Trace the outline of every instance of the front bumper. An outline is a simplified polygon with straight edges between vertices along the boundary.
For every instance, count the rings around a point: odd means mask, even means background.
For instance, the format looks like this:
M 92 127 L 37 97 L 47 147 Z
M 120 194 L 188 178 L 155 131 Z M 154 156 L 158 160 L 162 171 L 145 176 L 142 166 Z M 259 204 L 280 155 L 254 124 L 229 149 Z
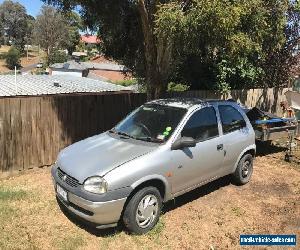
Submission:
M 121 199 L 103 202 L 92 202 L 84 199 L 73 194 L 68 191 L 68 202 L 65 202 L 58 194 L 57 197 L 60 201 L 68 210 L 86 221 L 91 222 L 97 225 L 96 228 L 103 228 L 112 227 L 116 226 L 120 218 L 124 205 L 126 201 L 126 197 Z
M 53 165 L 51 172 L 53 180 L 55 191 L 56 193 L 56 188 L 57 184 L 61 186 L 67 193 L 68 200 L 66 202 L 60 195 L 56 194 L 56 195 L 61 204 L 70 212 L 80 217 L 80 218 L 93 224 L 98 228 L 104 228 L 116 226 L 120 218 L 127 198 L 131 189 L 124 188 L 124 189 L 121 193 L 119 189 L 115 192 L 111 191 L 102 196 L 98 194 L 97 201 L 93 200 L 96 196 L 91 194 L 91 200 L 78 196 L 84 193 L 81 186 L 75 188 L 68 185 L 57 176 L 57 167 Z

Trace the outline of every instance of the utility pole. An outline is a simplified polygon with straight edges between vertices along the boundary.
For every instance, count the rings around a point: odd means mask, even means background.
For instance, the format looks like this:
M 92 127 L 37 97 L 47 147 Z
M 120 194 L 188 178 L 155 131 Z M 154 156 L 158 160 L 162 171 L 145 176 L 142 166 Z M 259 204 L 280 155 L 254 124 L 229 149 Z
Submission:
M 27 41 L 27 62 L 29 59 L 28 50 L 28 46 L 29 46 Z
M 27 43 L 26 41 L 27 47 L 26 53 L 27 55 L 27 62 L 29 59 L 29 43 L 28 45 L 29 40 L 28 33 L 26 37 Z
M 17 68 L 15 65 L 15 86 L 16 96 L 18 92 L 17 79 Z

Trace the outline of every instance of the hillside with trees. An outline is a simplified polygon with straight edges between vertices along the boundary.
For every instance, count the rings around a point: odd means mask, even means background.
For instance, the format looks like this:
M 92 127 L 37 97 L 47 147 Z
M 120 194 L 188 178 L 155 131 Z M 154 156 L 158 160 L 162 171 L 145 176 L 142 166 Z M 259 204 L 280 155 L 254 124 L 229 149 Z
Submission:
M 47 60 L 49 63 L 49 57 L 53 58 L 53 54 L 57 55 L 58 54 L 57 50 L 67 49 L 70 55 L 74 51 L 80 40 L 80 36 L 79 32 L 81 23 L 80 17 L 76 13 L 72 12 L 68 13 L 62 13 L 54 8 L 46 5 L 42 7 L 39 15 L 37 16 L 33 31 L 34 42 L 40 45 L 45 51 L 47 56 Z
M 2 48 L 0 51 L 0 72 L 5 72 L 10 70 L 17 66 L 18 68 L 43 61 L 47 64 L 55 62 L 59 62 L 67 60 L 67 56 L 64 50 L 68 50 L 69 56 L 75 50 L 80 41 L 80 35 L 79 31 L 83 28 L 81 18 L 76 12 L 61 12 L 53 7 L 44 5 L 40 11 L 36 18 L 27 14 L 26 8 L 18 2 L 9 0 L 5 0 L 0 6 L 0 45 Z

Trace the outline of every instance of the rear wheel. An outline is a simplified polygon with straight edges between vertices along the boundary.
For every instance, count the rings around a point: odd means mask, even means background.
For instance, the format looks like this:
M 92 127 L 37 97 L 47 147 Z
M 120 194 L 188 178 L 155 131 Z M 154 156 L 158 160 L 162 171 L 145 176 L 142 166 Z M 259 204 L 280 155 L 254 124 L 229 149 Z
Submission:
M 239 185 L 243 185 L 249 182 L 251 178 L 253 171 L 253 156 L 250 154 L 245 154 L 240 160 L 236 169 L 233 175 L 234 182 Z
M 160 193 L 157 188 L 153 187 L 145 187 L 132 196 L 126 207 L 124 211 L 123 217 L 123 221 L 127 229 L 131 232 L 137 234 L 143 234 L 151 230 L 158 222 L 161 211 L 162 203 L 162 199 Z

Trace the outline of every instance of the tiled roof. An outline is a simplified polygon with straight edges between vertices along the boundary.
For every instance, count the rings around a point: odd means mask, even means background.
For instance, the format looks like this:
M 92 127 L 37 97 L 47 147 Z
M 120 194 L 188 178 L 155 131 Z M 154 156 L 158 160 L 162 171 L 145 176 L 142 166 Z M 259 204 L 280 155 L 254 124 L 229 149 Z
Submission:
M 74 70 L 78 70 L 95 69 L 113 71 L 127 71 L 127 69 L 124 65 L 120 65 L 111 63 L 104 63 L 84 62 L 80 62 L 80 63 L 73 61 L 67 61 L 69 62 L 61 63 L 56 63 L 51 65 L 50 68 L 53 69 L 57 69 Z
M 95 44 L 100 43 L 100 39 L 96 36 L 92 35 L 82 35 L 81 37 L 81 41 L 86 43 Z
M 87 62 L 83 62 L 81 63 L 87 67 L 87 68 L 92 69 L 106 70 L 111 71 L 128 71 L 128 69 L 123 65 L 116 64 L 110 63 L 101 63 Z
M 77 70 L 82 71 L 87 69 L 86 65 L 82 63 L 80 63 L 73 61 L 67 61 L 69 62 L 61 63 L 56 63 L 51 65 L 50 68 L 55 70 L 55 69 L 72 70 Z
M 92 93 L 103 92 L 126 91 L 130 91 L 130 89 L 122 86 L 113 84 L 106 82 L 87 78 L 83 77 L 65 76 L 34 75 L 17 75 L 17 84 L 15 84 L 15 76 L 11 75 L 0 75 L 0 96 L 4 96 L 31 95 L 51 95 L 55 94 L 78 93 Z

